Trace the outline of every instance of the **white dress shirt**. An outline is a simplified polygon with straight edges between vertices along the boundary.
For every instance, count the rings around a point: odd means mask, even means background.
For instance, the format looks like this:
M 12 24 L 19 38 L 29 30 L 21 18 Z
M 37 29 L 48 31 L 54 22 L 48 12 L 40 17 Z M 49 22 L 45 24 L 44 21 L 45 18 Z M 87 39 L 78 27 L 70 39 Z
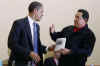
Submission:
M 34 40 L 34 32 L 33 34 L 34 29 L 32 28 L 34 28 L 33 23 L 38 21 L 33 20 L 30 16 L 29 17 L 28 15 L 28 19 L 31 31 L 32 39 L 32 44 Z
M 36 21 L 29 16 L 28 15 L 28 19 L 31 31 L 32 39 L 32 44 L 34 41 L 34 32 L 33 34 L 34 29 L 32 28 L 34 28 L 33 23 L 36 22 L 37 24 L 37 21 Z M 48 47 L 47 46 L 46 51 L 48 51 Z
M 59 63 L 58 59 L 54 58 L 54 60 L 57 66 L 59 65 Z

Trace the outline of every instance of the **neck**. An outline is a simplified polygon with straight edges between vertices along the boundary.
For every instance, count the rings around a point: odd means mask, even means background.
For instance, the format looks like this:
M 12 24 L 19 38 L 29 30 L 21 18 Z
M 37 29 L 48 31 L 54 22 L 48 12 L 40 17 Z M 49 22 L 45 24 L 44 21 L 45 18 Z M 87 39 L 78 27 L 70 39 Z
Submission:
M 33 15 L 30 13 L 29 12 L 29 16 L 30 16 L 32 20 L 35 20 Z
M 83 25 L 76 27 L 75 25 L 76 28 L 80 29 L 84 28 L 87 24 Z

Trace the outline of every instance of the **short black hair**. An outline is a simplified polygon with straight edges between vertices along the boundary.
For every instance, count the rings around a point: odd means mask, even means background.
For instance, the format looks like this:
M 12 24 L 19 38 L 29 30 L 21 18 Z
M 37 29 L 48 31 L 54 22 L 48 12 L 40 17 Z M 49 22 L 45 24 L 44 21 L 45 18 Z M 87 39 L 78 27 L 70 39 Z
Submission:
M 35 2 L 31 2 L 28 8 L 29 13 L 32 12 L 34 9 L 38 9 L 43 6 L 42 5 L 40 2 L 34 1 Z
M 83 9 L 79 9 L 78 12 L 81 12 L 83 15 L 82 16 L 85 21 L 88 22 L 89 16 L 89 14 L 87 10 Z

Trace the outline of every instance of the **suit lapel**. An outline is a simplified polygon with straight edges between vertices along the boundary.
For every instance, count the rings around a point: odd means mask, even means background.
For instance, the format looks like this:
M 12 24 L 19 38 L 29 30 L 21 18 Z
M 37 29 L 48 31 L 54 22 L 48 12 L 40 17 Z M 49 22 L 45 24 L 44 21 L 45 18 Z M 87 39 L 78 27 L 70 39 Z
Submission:
M 33 47 L 32 42 L 32 38 L 30 26 L 29 24 L 28 17 L 26 17 L 25 20 L 25 28 L 29 39 L 31 43 L 32 49 Z

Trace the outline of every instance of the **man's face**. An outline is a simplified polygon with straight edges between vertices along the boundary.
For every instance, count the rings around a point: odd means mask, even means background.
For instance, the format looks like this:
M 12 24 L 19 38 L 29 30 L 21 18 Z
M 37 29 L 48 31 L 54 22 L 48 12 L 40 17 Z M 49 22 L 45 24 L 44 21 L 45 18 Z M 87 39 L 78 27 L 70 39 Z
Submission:
M 34 9 L 33 15 L 35 20 L 38 21 L 40 21 L 43 15 L 44 9 L 43 11 L 43 7 L 40 7 L 40 9 Z
M 83 25 L 84 27 L 86 23 L 82 16 L 83 14 L 81 12 L 77 12 L 75 16 L 74 23 L 75 26 L 79 28 L 83 27 Z

